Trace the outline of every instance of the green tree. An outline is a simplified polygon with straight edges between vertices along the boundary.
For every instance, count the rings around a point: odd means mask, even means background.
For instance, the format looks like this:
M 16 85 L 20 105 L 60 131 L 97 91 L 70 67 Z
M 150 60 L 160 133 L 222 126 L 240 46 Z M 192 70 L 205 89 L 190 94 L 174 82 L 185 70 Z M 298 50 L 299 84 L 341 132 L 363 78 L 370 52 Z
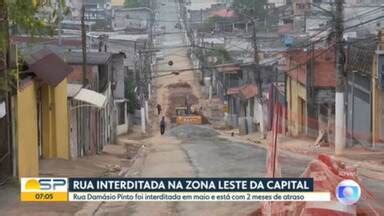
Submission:
M 15 81 L 11 78 L 16 76 L 12 73 L 16 71 L 10 69 L 9 51 L 10 47 L 9 39 L 10 33 L 20 33 L 27 34 L 34 36 L 43 33 L 52 33 L 58 20 L 56 9 L 53 9 L 51 15 L 42 19 L 36 15 L 45 7 L 51 7 L 51 0 L 0 0 L 0 95 L 3 95 L 10 90 L 9 87 Z M 64 0 L 60 0 L 63 9 L 66 2 Z M 10 27 L 15 30 L 11 32 Z
M 223 64 L 232 62 L 233 59 L 232 58 L 230 55 L 230 54 L 225 48 L 225 47 L 220 46 L 215 48 L 207 50 L 206 56 L 215 57 L 217 61 L 213 64 Z
M 232 7 L 235 12 L 241 17 L 243 13 L 246 17 L 251 17 L 255 18 L 264 19 L 267 13 L 267 9 L 266 8 L 267 4 L 267 0 L 234 0 L 232 4 Z
M 134 89 L 135 91 L 135 85 L 133 81 L 128 79 L 129 78 L 125 78 L 125 98 L 127 98 L 128 99 L 127 110 L 128 113 L 134 113 L 136 108 L 136 103 L 137 103 L 136 99 L 136 95 Z
M 125 0 L 124 6 L 128 8 L 135 8 L 144 6 L 143 1 L 141 0 Z

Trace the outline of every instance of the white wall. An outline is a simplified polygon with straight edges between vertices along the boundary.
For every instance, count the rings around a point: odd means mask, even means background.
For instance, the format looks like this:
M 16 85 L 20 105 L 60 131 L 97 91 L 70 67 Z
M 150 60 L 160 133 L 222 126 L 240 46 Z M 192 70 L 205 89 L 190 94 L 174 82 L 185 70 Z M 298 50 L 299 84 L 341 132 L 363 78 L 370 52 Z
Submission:
M 269 5 L 270 4 L 274 4 L 277 8 L 278 7 L 286 5 L 286 0 L 268 0 Z
M 118 122 L 118 118 L 119 112 L 117 107 L 118 107 L 116 103 L 116 120 L 115 120 L 117 124 L 116 130 L 116 134 L 117 136 L 127 133 L 129 128 L 128 117 L 126 110 L 127 110 L 127 103 L 123 103 L 125 104 L 124 109 L 125 117 L 124 124 L 119 125 Z

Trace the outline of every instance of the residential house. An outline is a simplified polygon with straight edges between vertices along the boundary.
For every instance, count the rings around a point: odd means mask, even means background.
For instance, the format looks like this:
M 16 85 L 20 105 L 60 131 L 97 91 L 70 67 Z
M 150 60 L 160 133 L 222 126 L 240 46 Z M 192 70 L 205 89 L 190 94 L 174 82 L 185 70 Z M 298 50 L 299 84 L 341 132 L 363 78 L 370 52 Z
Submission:
M 292 0 L 291 3 L 292 3 L 293 13 L 294 16 L 303 16 L 310 11 L 311 7 L 312 0 Z
M 85 0 L 84 4 L 85 10 L 85 19 L 90 22 L 95 22 L 95 27 L 94 25 L 95 30 L 100 30 L 102 31 L 107 30 L 111 30 L 112 28 L 112 6 L 110 0 Z
M 217 70 L 213 73 L 215 78 L 214 79 L 215 81 L 212 89 L 216 89 L 217 96 L 224 100 L 226 105 L 225 112 L 225 116 L 224 116 L 227 126 L 238 127 L 238 114 L 239 100 L 235 97 L 231 96 L 236 93 L 236 89 L 240 84 L 239 80 L 241 71 L 240 66 L 235 64 L 236 65 L 230 64 L 232 65 L 218 65 Z
M 287 107 L 288 111 L 287 118 L 288 134 L 292 136 L 306 136 L 317 137 L 323 131 L 327 136 L 326 140 L 332 140 L 333 133 L 334 105 L 336 78 L 335 73 L 335 55 L 334 48 L 323 48 L 311 49 L 306 51 L 302 49 L 292 49 L 287 51 L 285 59 L 286 68 L 284 69 L 286 74 L 286 87 Z
M 270 58 L 264 59 L 260 61 L 258 66 L 255 67 L 254 63 L 247 63 L 242 65 L 242 69 L 243 73 L 242 78 L 244 83 L 242 89 L 240 89 L 240 93 L 241 97 L 244 101 L 243 106 L 244 111 L 239 113 L 244 113 L 244 117 L 247 125 L 247 130 L 243 133 L 247 134 L 256 130 L 264 133 L 269 126 L 270 126 L 270 122 L 267 116 L 270 115 L 272 110 L 268 109 L 268 101 L 271 100 L 270 95 L 270 90 L 274 83 L 282 82 L 284 79 L 281 72 L 277 68 L 278 58 L 274 58 Z
M 192 2 L 191 4 L 187 5 L 186 10 L 185 18 L 187 22 L 185 22 L 188 33 L 188 38 L 189 36 L 190 41 L 194 41 L 201 37 L 200 31 L 204 24 L 210 17 L 215 16 L 214 13 L 218 11 L 220 16 L 220 14 L 219 10 L 225 10 L 220 13 L 224 13 L 221 15 L 225 15 L 227 8 L 225 4 L 216 2 L 216 1 L 210 1 L 206 2 Z
M 113 10 L 112 30 L 116 31 L 123 30 L 127 32 L 138 33 L 145 33 L 149 31 L 150 29 L 150 25 L 152 21 L 152 17 L 153 15 L 151 10 L 147 8 L 142 7 L 140 8 L 117 8 Z
M 238 17 L 234 10 L 224 7 L 216 7 L 212 9 L 211 9 L 207 18 L 216 19 L 216 21 L 214 24 L 214 28 L 211 30 L 215 33 L 230 32 L 248 32 L 249 28 L 249 27 L 253 25 L 253 23 L 248 20 L 245 20 Z
M 136 76 L 135 82 L 143 78 L 139 71 L 143 65 L 143 61 L 147 61 L 148 55 L 144 55 L 136 54 L 141 50 L 146 49 L 148 42 L 149 38 L 148 34 L 123 34 L 125 35 L 117 34 L 113 34 L 108 37 L 108 48 L 110 52 L 115 53 L 123 53 L 127 56 L 124 59 L 124 66 L 127 68 L 125 69 L 133 72 L 135 78 Z
M 358 28 L 354 28 L 345 33 L 345 38 L 361 38 L 366 36 L 369 34 L 376 34 L 378 27 L 382 24 L 382 20 L 378 19 L 384 11 L 382 6 L 378 4 L 364 4 L 362 3 L 351 6 L 346 6 L 344 9 L 345 28 L 358 25 L 361 23 L 369 22 L 364 25 L 359 26 Z M 332 10 L 332 4 L 329 3 L 329 1 L 319 1 L 319 3 L 316 3 L 317 7 L 312 7 L 311 11 L 306 15 L 305 22 L 304 31 L 311 35 L 319 34 L 320 31 L 324 31 L 324 34 L 328 34 L 326 31 L 330 31 L 332 26 L 332 18 L 330 14 Z M 324 10 L 330 11 L 328 13 L 324 12 Z
M 112 54 L 103 52 L 87 52 L 86 70 L 86 84 L 83 83 L 82 52 L 66 52 L 61 55 L 65 62 L 72 66 L 73 72 L 68 76 L 69 84 L 82 84 L 83 88 L 76 92 L 76 86 L 68 89 L 68 94 L 70 102 L 69 110 L 71 130 L 70 131 L 71 149 L 78 149 L 77 154 L 72 157 L 77 157 L 85 155 L 89 155 L 101 152 L 105 145 L 113 142 L 115 138 L 114 117 L 113 113 L 114 107 L 114 102 L 112 92 L 112 76 L 113 72 L 112 59 Z
M 281 76 L 277 76 L 278 72 L 276 65 L 276 61 L 265 61 L 260 64 L 257 69 L 254 63 L 234 65 L 224 65 L 218 68 L 217 88 L 223 86 L 226 91 L 226 99 L 228 106 L 226 117 L 227 124 L 233 127 L 239 127 L 241 133 L 246 134 L 250 133 L 256 130 L 263 132 L 266 128 L 268 120 L 267 118 L 268 114 L 267 110 L 268 106 L 266 102 L 268 98 L 268 93 L 271 83 L 281 80 Z
M 67 77 L 72 70 L 61 58 L 49 50 L 43 49 L 23 56 L 27 64 L 19 74 L 19 81 L 17 93 L 14 97 L 15 105 L 15 124 L 14 131 L 16 143 L 16 153 L 15 157 L 17 165 L 17 176 L 22 177 L 33 177 L 39 175 L 39 158 L 49 159 L 53 158 L 70 159 L 70 154 L 69 149 L 67 105 Z
M 287 4 L 287 0 L 268 0 L 268 4 L 270 5 L 274 5 L 274 7 L 279 7 L 283 6 Z
M 187 5 L 187 17 L 193 29 L 194 29 L 203 23 L 209 18 L 211 14 L 211 10 L 214 10 L 226 8 L 226 5 L 224 4 L 213 1 L 208 1 L 204 2 L 190 2 L 192 3 Z

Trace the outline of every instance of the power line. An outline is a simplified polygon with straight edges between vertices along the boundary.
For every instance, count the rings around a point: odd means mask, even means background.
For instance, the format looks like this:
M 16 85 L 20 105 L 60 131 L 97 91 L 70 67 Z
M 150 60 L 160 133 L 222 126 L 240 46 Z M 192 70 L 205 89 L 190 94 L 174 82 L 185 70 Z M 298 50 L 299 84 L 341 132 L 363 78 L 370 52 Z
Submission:
M 376 21 L 384 18 L 384 15 L 377 17 L 363 22 L 355 25 L 346 27 L 345 30 L 350 30 L 350 29 L 358 27 L 362 25 L 368 24 L 368 23 Z
M 359 19 L 363 16 L 366 16 L 372 13 L 376 12 L 376 11 L 384 8 L 384 6 L 380 6 L 380 7 L 374 9 L 366 12 L 364 12 L 361 14 L 359 14 L 355 16 L 348 19 L 344 20 L 344 22 L 348 22 L 355 19 Z

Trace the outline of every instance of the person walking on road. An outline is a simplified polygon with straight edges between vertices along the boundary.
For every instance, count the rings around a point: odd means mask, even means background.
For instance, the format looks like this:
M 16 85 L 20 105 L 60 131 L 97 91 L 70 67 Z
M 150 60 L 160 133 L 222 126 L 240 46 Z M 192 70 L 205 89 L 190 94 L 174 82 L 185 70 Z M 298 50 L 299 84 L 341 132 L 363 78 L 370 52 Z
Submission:
M 158 105 L 156 106 L 158 111 L 158 115 L 160 115 L 162 110 L 162 108 L 160 104 L 156 104 Z
M 162 136 L 165 132 L 166 123 L 165 122 L 165 117 L 163 116 L 160 122 L 160 132 Z

